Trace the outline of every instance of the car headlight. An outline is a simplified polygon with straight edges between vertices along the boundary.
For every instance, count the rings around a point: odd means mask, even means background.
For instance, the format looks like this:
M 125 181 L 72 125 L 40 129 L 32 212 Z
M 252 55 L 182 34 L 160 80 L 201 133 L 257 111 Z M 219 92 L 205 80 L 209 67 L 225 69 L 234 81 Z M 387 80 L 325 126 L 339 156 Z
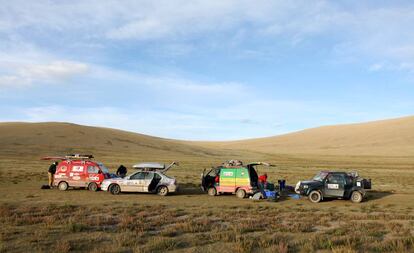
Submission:
M 308 185 L 303 185 L 303 188 L 306 189 L 308 188 Z

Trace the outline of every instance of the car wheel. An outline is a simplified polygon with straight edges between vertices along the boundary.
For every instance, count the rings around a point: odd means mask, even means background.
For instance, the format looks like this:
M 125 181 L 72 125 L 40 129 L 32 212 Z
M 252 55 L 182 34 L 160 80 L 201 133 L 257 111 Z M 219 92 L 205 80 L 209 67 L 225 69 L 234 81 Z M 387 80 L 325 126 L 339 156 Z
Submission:
M 208 195 L 212 196 L 216 196 L 217 195 L 217 191 L 216 188 L 212 187 L 208 189 Z
M 242 198 L 242 199 L 246 197 L 246 191 L 242 189 L 238 189 L 236 193 L 236 195 L 238 198 Z
M 362 202 L 363 198 L 362 194 L 358 191 L 354 191 L 353 193 L 352 191 L 351 197 L 351 201 L 355 203 L 359 203 Z
M 158 195 L 162 196 L 166 196 L 168 193 L 168 188 L 165 186 L 160 186 L 159 188 L 158 186 L 157 193 Z
M 322 198 L 321 193 L 318 191 L 312 191 L 309 195 L 308 197 L 311 202 L 316 203 L 320 202 Z
M 109 192 L 114 195 L 118 195 L 121 191 L 120 186 L 118 184 L 114 184 L 109 187 Z
M 67 182 L 60 182 L 58 185 L 58 189 L 62 191 L 66 191 L 68 188 L 69 187 Z
M 88 185 L 88 190 L 96 192 L 98 189 L 98 187 L 96 183 L 93 182 Z

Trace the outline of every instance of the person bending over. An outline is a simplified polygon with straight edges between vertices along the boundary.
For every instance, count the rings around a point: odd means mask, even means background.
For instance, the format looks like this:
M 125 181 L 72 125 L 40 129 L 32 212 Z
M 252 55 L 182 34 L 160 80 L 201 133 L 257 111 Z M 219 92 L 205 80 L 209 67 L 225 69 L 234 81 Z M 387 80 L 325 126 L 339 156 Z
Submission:
M 125 177 L 127 173 L 127 169 L 124 165 L 120 165 L 116 173 L 116 175 L 122 178 L 124 178 Z

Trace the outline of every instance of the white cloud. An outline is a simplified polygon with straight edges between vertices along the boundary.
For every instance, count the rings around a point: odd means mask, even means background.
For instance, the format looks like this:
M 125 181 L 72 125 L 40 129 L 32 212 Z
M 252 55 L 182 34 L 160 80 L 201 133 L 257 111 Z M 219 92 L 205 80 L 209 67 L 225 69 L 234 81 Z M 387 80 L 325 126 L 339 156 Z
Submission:
M 211 81 L 202 81 L 184 76 L 182 76 L 168 72 L 162 72 L 150 74 L 121 70 L 95 65 L 89 65 L 89 77 L 101 83 L 117 83 L 120 88 L 130 89 L 138 87 L 152 92 L 154 97 L 161 95 L 166 96 L 165 99 L 177 97 L 184 99 L 189 99 L 193 98 L 201 100 L 216 100 L 228 97 L 232 97 L 245 98 L 252 94 L 252 89 L 247 85 L 243 83 L 231 81 L 226 82 L 226 81 L 217 82 Z
M 376 64 L 372 64 L 369 68 L 370 69 L 368 70 L 373 72 L 382 70 L 384 67 L 384 63 L 374 63 Z
M 20 65 L 16 68 L 14 68 L 10 71 L 11 73 L 0 75 L 0 86 L 21 86 L 30 85 L 36 82 L 48 82 L 46 83 L 60 82 L 71 78 L 72 77 L 86 73 L 88 70 L 88 65 L 83 63 L 68 61 L 56 61 L 45 64 L 34 63 L 14 64 L 16 65 Z

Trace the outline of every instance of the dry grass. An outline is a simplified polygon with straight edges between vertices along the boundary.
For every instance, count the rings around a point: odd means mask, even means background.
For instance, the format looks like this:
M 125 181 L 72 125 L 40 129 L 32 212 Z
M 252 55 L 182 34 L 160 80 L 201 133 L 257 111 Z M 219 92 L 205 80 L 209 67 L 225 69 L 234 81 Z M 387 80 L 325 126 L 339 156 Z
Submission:
M 42 207 L 31 204 L 10 205 L 4 204 L 0 206 L 0 221 L 3 225 L 1 231 L 3 247 L 11 251 L 22 252 L 35 246 L 38 251 L 48 251 L 52 245 L 58 252 L 81 251 L 91 251 L 102 249 L 106 252 L 163 252 L 172 250 L 189 251 L 195 248 L 209 250 L 230 249 L 234 252 L 313 252 L 319 250 L 328 250 L 334 252 L 406 252 L 414 250 L 414 238 L 412 231 L 413 214 L 395 217 L 393 210 L 383 207 L 374 213 L 353 212 L 341 213 L 327 209 L 312 212 L 309 208 L 297 207 L 285 208 L 268 204 L 256 204 L 250 202 L 239 207 L 227 206 L 221 208 L 187 207 L 183 212 L 172 206 L 162 205 L 123 205 L 112 207 L 81 205 L 56 205 L 48 204 Z

